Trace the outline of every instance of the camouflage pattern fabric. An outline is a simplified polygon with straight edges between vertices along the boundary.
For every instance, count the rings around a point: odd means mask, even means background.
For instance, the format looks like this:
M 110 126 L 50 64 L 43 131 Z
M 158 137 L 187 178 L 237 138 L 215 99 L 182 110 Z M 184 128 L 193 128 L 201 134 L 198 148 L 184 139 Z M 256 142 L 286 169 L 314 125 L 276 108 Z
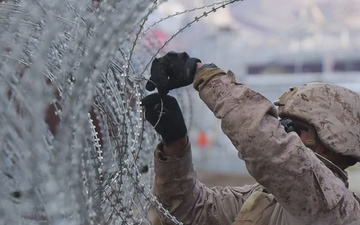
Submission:
M 309 224 L 313 225 L 324 224 L 340 225 L 359 224 L 360 214 L 360 205 L 353 193 L 347 189 L 346 185 L 339 175 L 330 170 L 310 149 L 306 148 L 295 132 L 286 133 L 278 120 L 277 110 L 271 102 L 260 94 L 240 83 L 236 82 L 234 74 L 229 70 L 226 74 L 222 69 L 217 69 L 217 73 L 211 68 L 212 79 L 207 79 L 206 85 L 194 87 L 199 90 L 200 97 L 214 114 L 221 122 L 222 129 L 237 149 L 239 158 L 245 161 L 249 172 L 259 184 L 250 185 L 242 187 L 217 187 L 210 189 L 197 180 L 197 176 L 192 164 L 191 153 L 191 146 L 189 145 L 183 157 L 165 160 L 155 157 L 155 178 L 154 193 L 168 210 L 184 224 L 231 225 L 239 214 L 246 201 L 260 186 L 276 200 L 277 208 L 270 213 L 270 218 L 280 218 L 264 224 L 273 225 L 287 225 L 294 221 L 300 221 L 300 224 Z M 207 76 L 207 69 L 203 69 L 196 77 L 194 83 L 203 76 Z M 163 147 L 160 143 L 156 151 L 161 151 Z M 167 222 L 164 218 L 164 224 L 172 224 Z M 255 210 L 257 205 L 253 205 Z

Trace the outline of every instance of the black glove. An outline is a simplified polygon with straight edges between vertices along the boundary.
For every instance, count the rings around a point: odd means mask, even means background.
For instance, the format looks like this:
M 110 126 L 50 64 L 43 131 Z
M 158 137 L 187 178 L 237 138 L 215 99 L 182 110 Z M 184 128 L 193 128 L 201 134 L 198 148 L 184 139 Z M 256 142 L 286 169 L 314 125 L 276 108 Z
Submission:
M 164 144 L 167 144 L 179 139 L 185 137 L 187 133 L 187 129 L 185 123 L 181 110 L 177 101 L 174 97 L 167 95 L 161 97 L 158 93 L 154 93 L 147 96 L 141 100 L 141 104 L 145 109 L 145 117 L 148 122 L 153 125 L 157 133 L 161 135 Z
M 305 126 L 298 123 L 290 119 L 282 118 L 278 121 L 280 121 L 280 123 L 284 128 L 287 133 L 294 131 L 295 132 L 300 136 L 301 134 L 301 130 L 308 130 L 308 127 L 305 127 Z
M 187 86 L 193 82 L 197 67 L 196 63 L 201 61 L 196 58 L 190 58 L 186 52 L 178 53 L 171 51 L 164 56 L 153 60 L 151 68 L 151 75 L 149 80 L 146 85 L 146 89 L 149 91 L 153 91 L 156 87 L 160 95 L 166 95 L 170 90 L 181 87 Z

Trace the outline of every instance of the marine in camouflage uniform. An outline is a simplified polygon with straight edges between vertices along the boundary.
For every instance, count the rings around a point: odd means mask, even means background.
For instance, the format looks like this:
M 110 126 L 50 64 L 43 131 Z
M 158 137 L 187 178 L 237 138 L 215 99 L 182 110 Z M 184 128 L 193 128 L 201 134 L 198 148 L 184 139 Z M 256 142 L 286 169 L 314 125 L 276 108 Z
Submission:
M 263 96 L 236 80 L 231 70 L 226 73 L 212 64 L 202 64 L 199 59 L 191 58 L 185 53 L 170 52 L 163 57 L 154 60 L 151 70 L 151 76 L 146 88 L 151 91 L 157 86 L 159 94 L 152 94 L 144 98 L 142 103 L 145 108 L 145 117 L 162 137 L 164 141 L 158 145 L 155 151 L 155 174 L 154 193 L 167 210 L 180 221 L 187 224 L 230 225 L 347 225 L 360 224 L 359 198 L 348 189 L 347 175 L 345 169 L 360 160 L 360 99 L 359 95 L 345 88 L 333 84 L 317 83 L 292 88 L 281 96 L 275 105 Z M 191 84 L 192 82 L 200 97 L 217 118 L 221 119 L 221 127 L 238 151 L 239 158 L 245 161 L 248 171 L 258 183 L 241 187 L 222 187 L 208 188 L 198 180 L 192 163 L 191 150 L 181 112 L 176 100 L 167 94 L 169 90 Z M 164 225 L 172 223 L 160 215 Z

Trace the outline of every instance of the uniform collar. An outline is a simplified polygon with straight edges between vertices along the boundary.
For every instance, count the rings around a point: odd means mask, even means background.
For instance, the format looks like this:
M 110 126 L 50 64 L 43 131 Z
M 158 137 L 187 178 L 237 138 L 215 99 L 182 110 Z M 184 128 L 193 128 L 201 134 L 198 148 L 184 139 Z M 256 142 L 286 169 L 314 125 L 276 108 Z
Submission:
M 349 187 L 348 176 L 347 172 L 341 169 L 329 160 L 322 156 L 317 153 L 314 154 L 325 164 L 326 168 L 327 167 L 338 177 L 342 180 L 347 188 Z

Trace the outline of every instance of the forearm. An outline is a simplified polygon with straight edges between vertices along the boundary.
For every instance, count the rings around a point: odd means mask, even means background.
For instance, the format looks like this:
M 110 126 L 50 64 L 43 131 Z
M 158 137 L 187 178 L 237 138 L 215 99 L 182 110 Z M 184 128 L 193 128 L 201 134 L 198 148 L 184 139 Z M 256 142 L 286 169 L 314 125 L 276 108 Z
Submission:
M 162 148 L 161 154 L 163 154 L 163 157 L 168 158 L 166 157 L 175 158 L 179 158 L 186 154 L 186 151 L 187 153 L 189 143 L 188 136 L 185 136 L 185 137 L 167 144 L 168 145 L 164 145 L 163 150 Z
M 155 156 L 155 170 L 154 193 L 157 198 L 170 213 L 172 215 L 185 224 L 197 224 L 201 220 L 205 222 L 205 220 L 216 221 L 216 220 L 209 218 L 205 218 L 201 213 L 202 209 L 199 207 L 204 200 L 203 197 L 204 187 L 201 183 L 197 181 L 197 174 L 192 165 L 192 158 L 189 143 L 185 149 L 181 151 L 175 151 L 176 147 L 172 148 L 166 147 L 160 144 L 155 152 L 159 151 L 164 152 L 166 148 L 167 154 L 175 153 L 175 155 L 184 154 L 180 157 L 169 157 L 162 159 Z M 167 224 L 166 218 L 160 215 L 161 219 Z M 208 224 L 219 224 L 217 220 L 217 223 L 213 223 L 209 222 Z M 205 214 L 206 215 L 215 215 L 215 213 Z M 164 156 L 166 153 L 160 153 Z
M 193 167 L 191 153 L 190 145 L 188 144 L 186 149 L 181 151 L 175 151 L 181 154 L 185 154 L 180 157 L 170 157 L 164 160 L 155 156 L 155 170 L 154 193 L 166 209 L 181 222 L 188 224 L 230 225 L 239 211 L 243 203 L 253 186 L 249 186 L 234 188 L 228 187 L 224 188 L 218 187 L 211 189 L 207 188 L 204 184 L 197 180 L 197 174 Z M 165 146 L 161 144 L 157 148 L 156 152 L 165 150 Z M 162 220 L 166 220 L 162 216 Z

